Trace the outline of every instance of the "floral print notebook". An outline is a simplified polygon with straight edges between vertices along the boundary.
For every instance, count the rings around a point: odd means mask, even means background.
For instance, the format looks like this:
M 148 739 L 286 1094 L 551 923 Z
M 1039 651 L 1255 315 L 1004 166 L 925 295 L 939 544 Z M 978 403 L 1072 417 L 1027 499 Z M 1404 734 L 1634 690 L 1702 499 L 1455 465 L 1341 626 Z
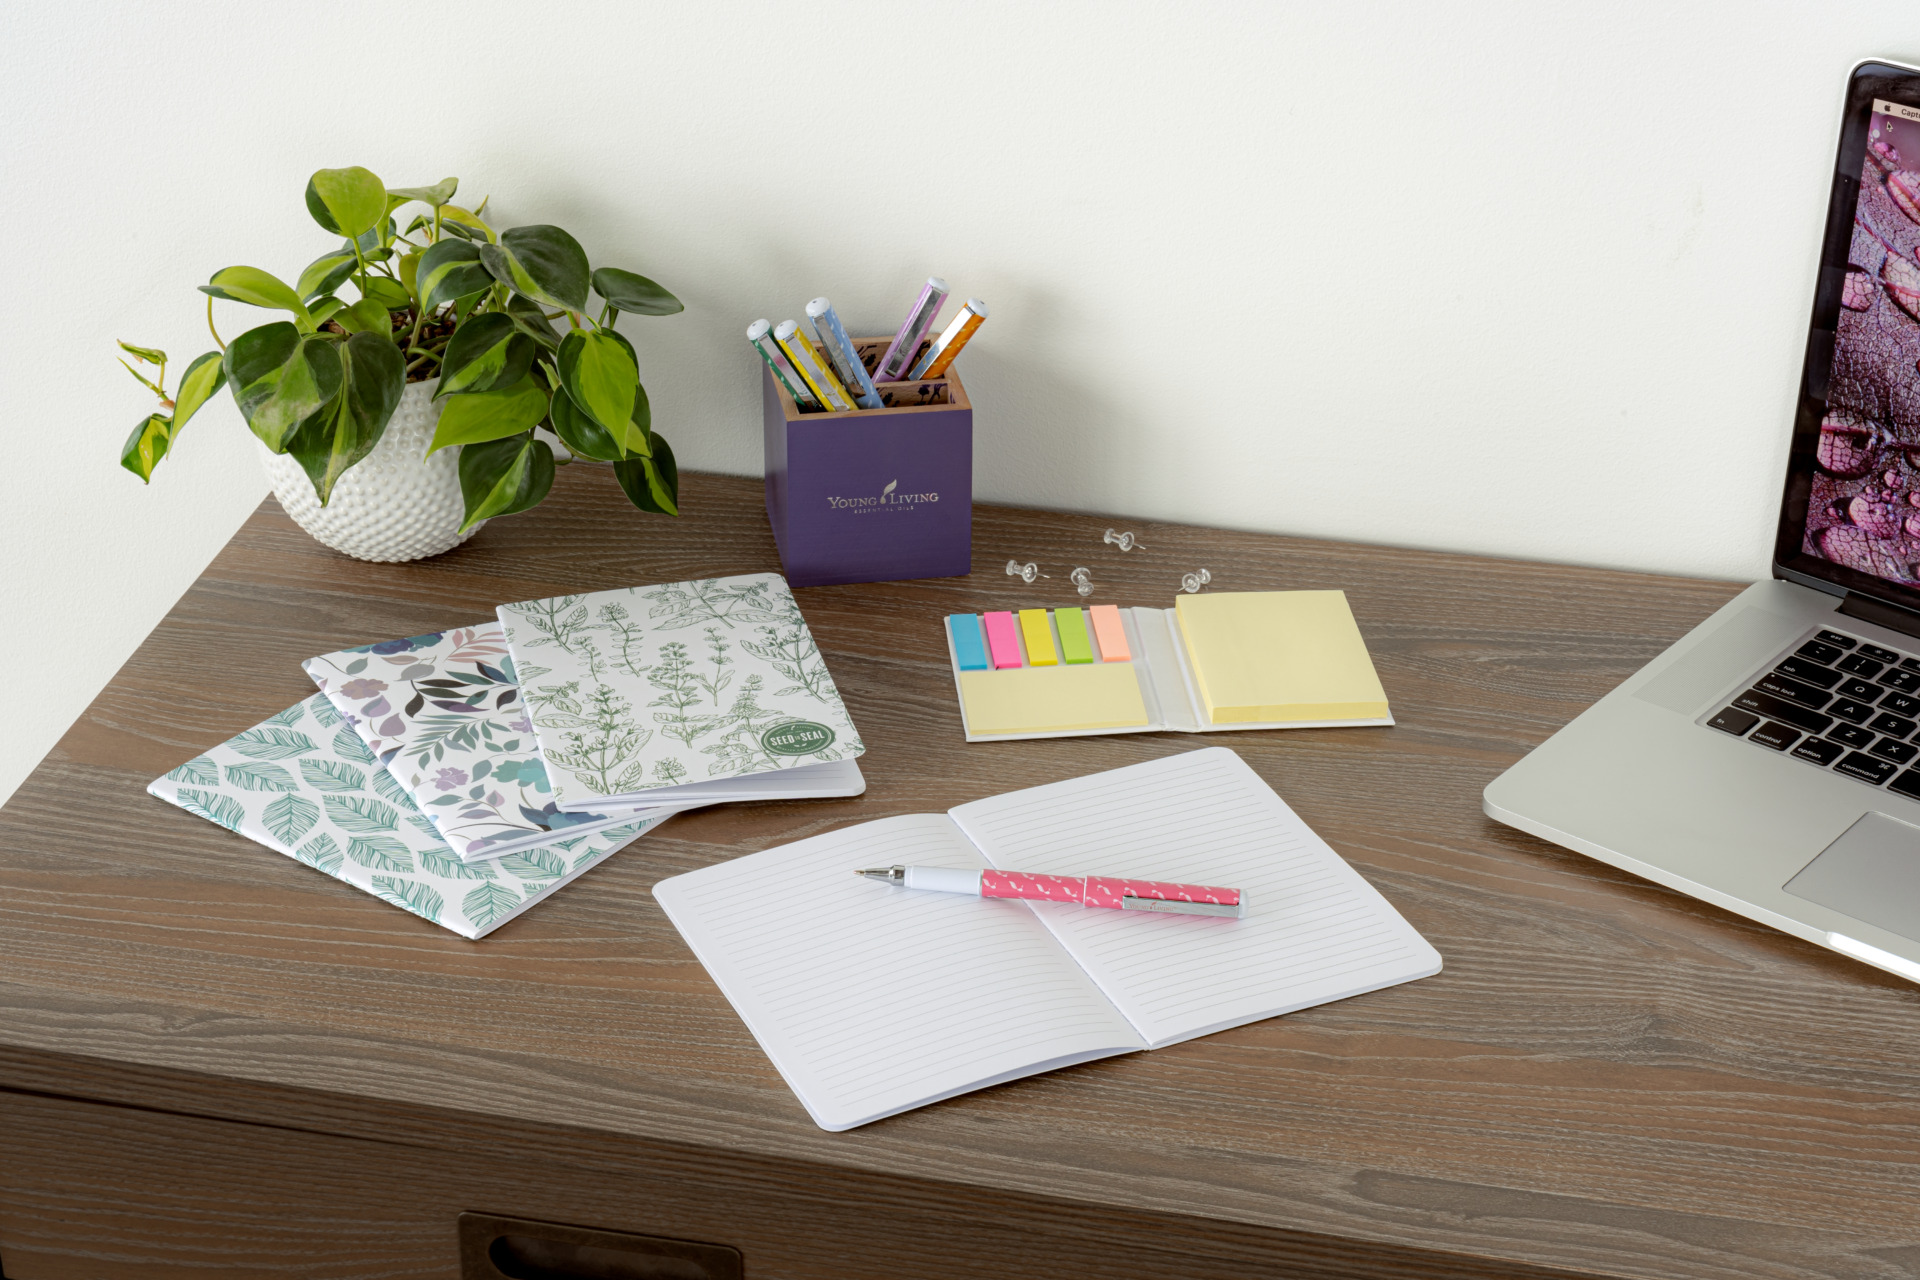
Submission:
M 752 799 L 795 794 L 791 785 L 754 787 L 755 776 L 816 768 L 836 779 L 848 777 L 847 789 L 818 791 L 814 794 L 857 794 L 864 786 L 852 761 L 865 750 L 786 581 L 778 574 L 761 573 L 504 604 L 498 610 L 559 810 L 584 810 L 607 802 L 708 792 L 711 779 L 733 780 L 725 798 Z
M 147 787 L 152 794 L 471 940 L 480 938 L 566 884 L 606 856 L 657 825 L 658 819 L 639 820 L 476 864 L 460 861 L 323 694 L 317 694 L 178 767 Z
M 487 623 L 349 649 L 307 660 L 302 667 L 388 770 L 406 789 L 449 846 L 465 861 L 493 858 L 548 842 L 558 834 L 580 834 L 661 814 L 653 807 L 626 806 L 589 812 L 562 812 L 558 808 L 523 705 L 500 623 Z

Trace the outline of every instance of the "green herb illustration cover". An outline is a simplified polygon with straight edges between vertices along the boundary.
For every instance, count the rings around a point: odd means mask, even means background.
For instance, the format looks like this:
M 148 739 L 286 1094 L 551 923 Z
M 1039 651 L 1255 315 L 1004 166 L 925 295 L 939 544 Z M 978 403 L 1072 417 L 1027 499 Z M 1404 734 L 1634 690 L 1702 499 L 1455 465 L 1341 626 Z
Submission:
M 865 751 L 792 593 L 781 575 L 765 573 L 564 596 L 500 606 L 498 612 L 559 810 L 588 808 L 613 799 L 632 800 L 657 789 L 852 760 Z
M 467 938 L 477 939 L 566 884 L 600 860 L 658 824 L 644 819 L 566 838 L 473 864 L 460 860 L 323 694 L 317 694 L 189 761 L 148 785 L 149 793 Z

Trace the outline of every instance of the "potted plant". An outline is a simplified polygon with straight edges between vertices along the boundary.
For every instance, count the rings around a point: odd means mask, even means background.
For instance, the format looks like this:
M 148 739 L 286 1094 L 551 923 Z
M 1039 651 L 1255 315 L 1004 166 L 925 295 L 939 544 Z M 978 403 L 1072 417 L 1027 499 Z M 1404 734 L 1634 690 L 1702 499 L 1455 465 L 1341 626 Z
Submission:
M 262 447 L 276 494 L 291 516 L 324 543 L 365 560 L 406 560 L 436 554 L 461 543 L 486 519 L 528 510 L 548 495 L 557 459 L 546 432 L 574 455 L 607 463 L 632 504 L 644 511 L 677 515 L 677 470 L 668 443 L 654 430 L 635 349 L 614 327 L 621 313 L 660 316 L 684 310 L 675 296 L 649 278 L 615 268 L 592 269 L 580 243 L 559 227 L 535 224 L 496 232 L 476 210 L 452 205 L 458 181 L 390 190 L 369 170 L 355 167 L 317 171 L 306 186 L 305 202 L 316 223 L 342 241 L 308 265 L 292 285 L 255 266 L 224 267 L 206 285 L 209 327 L 219 348 L 192 359 L 169 396 L 164 351 L 121 343 L 124 352 L 159 369 L 153 379 L 126 365 L 161 401 L 125 442 L 121 464 L 146 481 L 194 412 L 226 386 Z M 290 313 L 224 342 L 213 325 L 215 297 Z M 411 202 L 427 207 L 400 230 L 393 215 Z

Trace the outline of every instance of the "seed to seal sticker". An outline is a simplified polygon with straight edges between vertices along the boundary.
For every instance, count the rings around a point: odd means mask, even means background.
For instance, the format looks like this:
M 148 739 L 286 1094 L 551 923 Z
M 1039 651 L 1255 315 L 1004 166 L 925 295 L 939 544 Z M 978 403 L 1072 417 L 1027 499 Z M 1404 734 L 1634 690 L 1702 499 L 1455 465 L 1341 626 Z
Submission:
M 770 753 L 785 756 L 803 756 L 817 753 L 829 747 L 835 741 L 835 732 L 830 728 L 815 722 L 798 720 L 772 726 L 761 734 L 761 744 Z

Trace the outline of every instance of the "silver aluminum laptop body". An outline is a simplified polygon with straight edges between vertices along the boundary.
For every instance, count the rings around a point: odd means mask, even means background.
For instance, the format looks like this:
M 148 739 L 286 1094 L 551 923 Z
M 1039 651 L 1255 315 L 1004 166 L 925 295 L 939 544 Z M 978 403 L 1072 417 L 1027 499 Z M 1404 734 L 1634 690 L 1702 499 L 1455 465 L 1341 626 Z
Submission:
M 1772 579 L 1749 588 L 1485 788 L 1484 810 L 1498 821 L 1920 983 L 1920 726 L 1920 650 L 1920 370 L 1910 358 L 1920 352 L 1920 69 L 1877 59 L 1853 67 L 1849 83 Z

